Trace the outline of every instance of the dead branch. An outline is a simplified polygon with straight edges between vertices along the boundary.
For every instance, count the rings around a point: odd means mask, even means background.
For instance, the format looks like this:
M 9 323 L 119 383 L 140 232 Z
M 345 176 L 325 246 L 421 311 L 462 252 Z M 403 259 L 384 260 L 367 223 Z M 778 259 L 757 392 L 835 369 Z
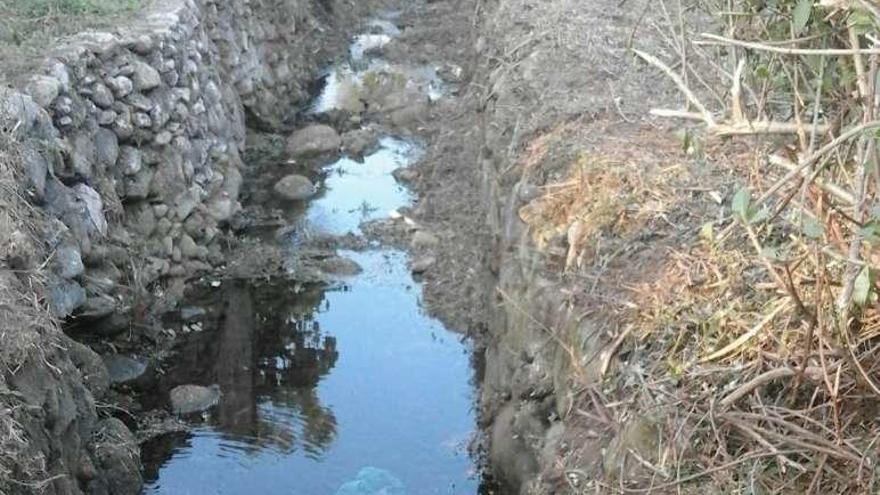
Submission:
M 694 43 L 702 45 L 727 45 L 785 55 L 826 56 L 846 56 L 861 55 L 880 54 L 880 48 L 834 49 L 829 48 L 821 49 L 808 49 L 770 45 L 764 43 L 739 40 L 725 37 L 708 33 L 701 33 L 700 36 L 708 41 L 695 41 Z
M 719 403 L 721 407 L 727 408 L 743 397 L 766 383 L 782 378 L 794 376 L 798 373 L 798 370 L 787 367 L 782 368 L 777 368 L 766 372 L 745 383 L 722 399 Z M 814 379 L 822 376 L 822 369 L 818 367 L 807 367 L 804 371 L 804 375 Z
M 836 185 L 817 178 L 813 181 L 819 188 L 828 193 L 849 206 L 855 205 L 856 200 L 853 194 Z M 789 171 L 798 171 L 803 178 L 807 179 L 811 176 L 806 169 L 799 169 L 797 165 L 790 160 L 779 155 L 773 154 L 768 157 L 768 163 L 784 168 Z
M 675 83 L 686 98 L 699 112 L 705 122 L 710 126 L 715 126 L 715 119 L 702 103 L 688 87 L 679 75 L 664 63 L 655 57 L 637 49 L 633 49 L 634 53 L 646 62 L 662 71 Z

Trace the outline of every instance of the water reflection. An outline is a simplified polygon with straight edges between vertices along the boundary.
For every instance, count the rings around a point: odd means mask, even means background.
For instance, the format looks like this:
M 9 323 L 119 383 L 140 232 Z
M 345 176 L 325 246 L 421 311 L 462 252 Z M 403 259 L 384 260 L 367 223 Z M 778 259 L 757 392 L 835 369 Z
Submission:
M 367 156 L 360 162 L 348 157 L 343 157 L 326 167 L 328 174 L 320 195 L 310 202 L 306 216 L 306 223 L 310 229 L 324 233 L 343 234 L 350 232 L 359 232 L 359 226 L 362 222 L 388 216 L 389 212 L 407 204 L 411 201 L 411 195 L 404 187 L 397 183 L 392 174 L 395 169 L 403 167 L 417 159 L 421 151 L 418 147 L 400 139 L 385 137 L 380 140 L 380 148 L 375 152 Z
M 254 286 L 229 283 L 195 294 L 186 302 L 206 309 L 200 322 L 168 321 L 181 331 L 201 323 L 202 329 L 182 335 L 184 340 L 163 383 L 169 388 L 180 383 L 219 384 L 223 395 L 211 416 L 186 435 L 167 436 L 144 446 L 144 462 L 147 467 L 147 494 L 213 493 L 334 494 L 365 473 L 389 473 L 410 495 L 477 493 L 476 469 L 467 449 L 474 425 L 468 349 L 454 335 L 448 334 L 440 323 L 425 315 L 419 303 L 419 289 L 410 276 L 404 252 L 389 250 L 343 253 L 365 269 L 344 286 L 300 289 L 292 282 L 275 281 Z
M 168 326 L 181 333 L 180 342 L 162 384 L 163 389 L 152 396 L 162 401 L 173 386 L 187 383 L 219 385 L 223 395 L 217 407 L 211 412 L 209 423 L 222 438 L 237 439 L 232 448 L 245 451 L 269 448 L 280 453 L 291 453 L 301 448 L 307 457 L 317 459 L 332 444 L 337 434 L 336 418 L 330 408 L 321 404 L 316 387 L 335 365 L 339 355 L 334 337 L 323 334 L 313 312 L 325 304 L 323 291 L 317 287 L 301 291 L 297 285 L 276 282 L 256 286 L 240 282 L 230 282 L 221 288 L 201 290 L 191 298 L 191 303 L 206 309 L 205 315 L 198 321 L 183 321 L 171 314 Z M 171 448 L 180 445 L 182 438 L 172 438 Z
M 404 253 L 389 248 L 370 251 L 341 253 L 364 268 L 343 287 L 300 287 L 292 281 L 270 281 L 256 286 L 226 282 L 222 288 L 197 292 L 186 302 L 207 309 L 201 322 L 168 321 L 185 335 L 162 385 L 168 388 L 155 396 L 167 397 L 167 390 L 181 383 L 219 384 L 223 396 L 207 422 L 188 433 L 160 438 L 143 447 L 148 493 L 186 494 L 190 493 L 348 495 L 367 485 L 381 487 L 377 493 L 418 495 L 478 493 L 478 468 L 466 449 L 475 425 L 468 346 L 425 314 Z M 405 140 L 384 137 L 378 150 L 360 162 L 344 157 L 319 172 L 298 169 L 320 185 L 320 193 L 309 202 L 293 205 L 281 202 L 270 193 L 279 173 L 291 173 L 288 167 L 263 168 L 245 183 L 243 200 L 275 213 L 284 225 L 296 226 L 296 235 L 313 231 L 337 234 L 359 231 L 360 222 L 381 217 L 410 202 L 410 194 L 394 181 L 391 172 L 416 160 L 420 149 Z M 378 21 L 370 24 L 369 36 L 358 38 L 364 50 L 352 53 L 362 64 L 339 66 L 353 78 L 332 76 L 314 110 L 333 106 L 348 84 L 351 102 L 371 101 L 373 110 L 387 110 L 430 99 L 436 71 L 398 70 L 370 57 L 374 47 L 399 34 L 390 22 Z M 377 70 L 359 75 L 368 66 Z

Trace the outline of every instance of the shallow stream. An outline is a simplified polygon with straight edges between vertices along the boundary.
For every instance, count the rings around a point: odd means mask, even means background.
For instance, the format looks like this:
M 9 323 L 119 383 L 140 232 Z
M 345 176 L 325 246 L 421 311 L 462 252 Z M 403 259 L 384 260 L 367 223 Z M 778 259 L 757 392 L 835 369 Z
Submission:
M 258 283 L 229 281 L 192 290 L 178 319 L 168 322 L 181 336 L 162 383 L 163 391 L 180 384 L 218 385 L 222 395 L 217 405 L 193 421 L 193 430 L 152 439 L 143 447 L 148 494 L 385 494 L 476 494 L 480 487 L 480 472 L 468 449 L 475 432 L 473 369 L 468 345 L 425 313 L 420 301 L 421 289 L 407 268 L 407 255 L 393 248 L 375 247 L 367 251 L 339 253 L 355 261 L 363 271 L 336 283 L 305 285 L 286 279 Z M 384 217 L 411 201 L 410 193 L 394 180 L 391 171 L 418 160 L 418 146 L 403 139 L 385 134 L 378 150 L 359 161 L 344 157 L 326 167 L 326 177 L 316 198 L 292 210 L 309 228 L 331 234 L 358 233 L 361 221 Z M 370 24 L 375 28 L 354 41 L 351 60 L 331 71 L 332 75 L 350 70 L 367 52 L 399 33 L 387 19 Z M 315 105 L 327 105 L 337 87 L 331 80 Z M 381 61 L 374 60 L 363 67 L 383 66 Z M 352 72 L 356 80 L 363 72 Z

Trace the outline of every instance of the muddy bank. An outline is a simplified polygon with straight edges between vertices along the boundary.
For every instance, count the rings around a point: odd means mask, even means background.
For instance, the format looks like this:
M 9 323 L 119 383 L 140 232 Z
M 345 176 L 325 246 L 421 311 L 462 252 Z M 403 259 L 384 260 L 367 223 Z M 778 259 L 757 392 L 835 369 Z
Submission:
M 653 49 L 663 44 L 647 26 L 656 21 L 650 3 L 622 8 L 614 1 L 558 2 L 501 1 L 478 4 L 472 32 L 460 27 L 452 36 L 471 37 L 472 58 L 464 57 L 470 82 L 457 107 L 446 110 L 420 183 L 422 218 L 442 233 L 439 260 L 448 271 L 427 274 L 426 298 L 440 316 L 470 329 L 484 348 L 480 414 L 490 463 L 507 485 L 505 493 L 579 493 L 622 478 L 638 480 L 645 470 L 633 467 L 633 450 L 644 459 L 653 459 L 653 424 L 631 416 L 616 417 L 601 398 L 604 376 L 618 363 L 606 355 L 622 332 L 618 308 L 628 299 L 627 288 L 649 274 L 663 247 L 681 242 L 659 215 L 644 211 L 656 207 L 656 201 L 636 177 L 651 177 L 663 161 L 680 153 L 667 125 L 647 117 L 650 107 L 677 106 L 675 89 L 649 68 L 632 60 L 627 46 L 634 38 L 641 48 Z

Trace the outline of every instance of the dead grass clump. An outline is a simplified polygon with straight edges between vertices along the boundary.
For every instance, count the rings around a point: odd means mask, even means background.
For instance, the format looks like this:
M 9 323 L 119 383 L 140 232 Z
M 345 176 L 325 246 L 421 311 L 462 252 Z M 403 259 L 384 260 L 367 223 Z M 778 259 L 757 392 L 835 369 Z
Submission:
M 640 340 L 651 340 L 653 345 L 662 349 L 668 373 L 677 377 L 707 357 L 731 344 L 736 336 L 744 333 L 763 319 L 768 305 L 774 307 L 773 287 L 766 287 L 765 276 L 749 257 L 737 250 L 715 250 L 703 243 L 686 252 L 671 250 L 667 253 L 665 263 L 649 278 L 627 287 L 633 292 L 627 319 L 639 329 L 636 335 Z M 730 349 L 728 353 L 745 352 L 744 348 Z
M 678 176 L 655 167 L 653 161 L 642 160 L 641 153 L 624 152 L 606 153 L 604 145 L 601 150 L 579 151 L 574 162 L 567 166 L 564 179 L 542 186 L 542 195 L 520 208 L 519 217 L 527 224 L 535 246 L 542 251 L 555 244 L 564 244 L 565 271 L 582 267 L 596 255 L 598 244 L 627 243 L 626 239 L 641 231 L 663 214 L 667 206 L 676 202 L 672 183 Z M 547 149 L 556 146 L 547 138 L 554 133 L 537 138 L 529 149 L 525 170 L 556 166 Z M 662 150 L 658 149 L 655 157 L 663 155 Z
M 762 2 L 705 0 L 693 3 L 720 17 L 725 35 L 695 34 L 681 20 L 667 15 L 668 44 L 676 64 L 639 51 L 636 55 L 668 76 L 680 88 L 689 108 L 683 110 L 655 109 L 655 115 L 700 120 L 713 135 L 743 134 L 783 136 L 749 173 L 738 173 L 749 184 L 726 198 L 724 217 L 691 228 L 702 233 L 685 246 L 670 250 L 654 281 L 642 279 L 630 286 L 633 299 L 620 314 L 632 337 L 619 348 L 620 366 L 607 376 L 602 391 L 620 423 L 648 411 L 667 411 L 654 456 L 639 463 L 648 470 L 647 478 L 618 480 L 614 488 L 624 492 L 659 493 L 698 489 L 719 493 L 876 493 L 880 427 L 876 414 L 880 401 L 880 313 L 876 276 L 880 221 L 877 196 L 880 166 L 876 136 L 880 106 L 876 77 L 880 70 L 880 9 L 870 1 L 816 2 L 801 0 Z M 718 73 L 728 88 L 709 87 L 703 82 L 705 66 Z M 714 95 L 714 110 L 704 103 L 700 92 Z
M 37 234 L 43 219 L 24 199 L 21 174 L 20 144 L 8 135 L 0 135 L 0 345 L 0 433 L 0 493 L 14 493 L 18 491 L 40 489 L 40 484 L 33 485 L 29 480 L 45 479 L 45 459 L 31 454 L 23 429 L 15 419 L 18 409 L 26 407 L 18 393 L 7 388 L 5 378 L 7 374 L 16 372 L 21 365 L 32 356 L 44 356 L 43 348 L 53 345 L 58 326 L 51 316 L 46 305 L 41 263 L 44 258 L 44 251 Z
M 4 342 L 0 350 L 0 368 L 12 370 L 25 361 L 28 355 L 44 340 L 45 336 L 56 329 L 56 324 L 51 317 L 46 305 L 41 263 L 44 258 L 43 244 L 38 240 L 40 227 L 45 221 L 39 212 L 28 204 L 23 194 L 22 183 L 20 145 L 6 134 L 0 138 L 0 341 Z
M 880 317 L 872 277 L 858 284 L 847 325 L 841 325 L 838 301 L 848 262 L 843 253 L 857 225 L 826 188 L 793 182 L 775 191 L 781 202 L 764 208 L 754 201 L 785 175 L 772 173 L 735 152 L 720 167 L 714 183 L 695 173 L 685 185 L 666 172 L 679 166 L 672 162 L 647 167 L 620 160 L 589 161 L 583 154 L 561 183 L 544 187 L 545 194 L 520 210 L 537 244 L 568 235 L 568 247 L 579 246 L 577 257 L 591 259 L 590 243 L 633 245 L 636 233 L 651 230 L 655 238 L 648 247 L 652 263 L 645 263 L 646 250 L 620 254 L 616 268 L 590 262 L 579 264 L 573 283 L 601 276 L 606 287 L 591 296 L 600 302 L 601 313 L 616 315 L 602 351 L 595 354 L 603 360 L 601 385 L 579 379 L 587 373 L 572 373 L 577 388 L 591 391 L 573 410 L 600 431 L 603 424 L 610 434 L 599 484 L 620 492 L 653 493 L 701 490 L 716 493 L 874 493 L 880 426 L 875 415 L 880 399 Z M 653 435 L 648 452 L 621 442 L 620 436 L 632 422 L 649 418 Z M 696 190 L 713 200 L 703 203 L 684 200 L 684 190 Z M 581 239 L 570 237 L 571 226 L 580 220 L 589 224 Z M 736 191 L 735 177 L 749 177 L 749 189 L 723 195 L 717 191 Z M 873 252 L 867 239 L 860 253 L 866 261 Z M 609 281 L 621 280 L 616 292 Z M 616 365 L 605 365 L 616 354 Z M 696 209 L 700 214 L 681 214 Z
M 586 418 L 606 418 L 611 436 L 598 484 L 621 493 L 691 493 L 697 489 L 714 493 L 874 493 L 880 427 L 874 414 L 880 404 L 874 386 L 880 382 L 879 309 L 873 304 L 861 307 L 845 333 L 838 331 L 835 297 L 846 265 L 805 241 L 806 236 L 782 217 L 734 231 L 722 241 L 712 223 L 691 225 L 693 236 L 686 247 L 663 246 L 662 263 L 625 285 L 630 296 L 622 300 L 607 299 L 604 311 L 616 313 L 621 330 L 602 353 L 617 353 L 617 365 L 609 368 L 600 387 L 589 383 L 579 384 L 594 392 L 576 409 Z M 647 417 L 654 432 L 649 442 L 621 448 L 621 434 Z M 582 480 L 582 472 L 575 469 L 567 474 Z
M 23 428 L 15 418 L 15 411 L 17 407 L 23 407 L 16 403 L 14 395 L 7 391 L 5 382 L 0 379 L 0 392 L 3 396 L 0 400 L 0 452 L 0 493 L 15 493 L 27 490 L 34 491 L 43 487 L 43 483 L 26 481 L 45 478 L 46 468 L 45 458 L 41 455 L 34 455 L 30 449 L 28 440 Z
M 545 186 L 545 195 L 521 208 L 519 212 L 520 217 L 530 228 L 534 242 L 539 249 L 544 249 L 550 241 L 558 236 L 567 234 L 571 240 L 570 244 L 580 251 L 596 234 L 605 230 L 612 230 L 623 222 L 629 196 L 631 192 L 627 174 L 623 173 L 619 164 L 591 157 L 585 152 L 571 168 L 568 179 L 562 182 Z

